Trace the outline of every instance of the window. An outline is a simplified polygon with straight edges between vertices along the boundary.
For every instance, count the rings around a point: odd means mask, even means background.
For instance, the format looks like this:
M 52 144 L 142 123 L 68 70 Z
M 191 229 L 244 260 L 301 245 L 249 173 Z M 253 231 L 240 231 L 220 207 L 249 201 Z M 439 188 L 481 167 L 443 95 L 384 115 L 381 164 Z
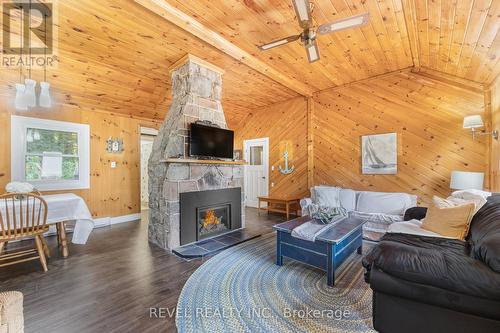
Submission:
M 262 165 L 263 163 L 263 146 L 251 146 L 250 149 L 250 165 Z
M 12 179 L 16 181 L 25 181 L 31 183 L 39 190 L 57 190 L 89 188 L 89 125 L 16 116 L 12 116 L 11 128 Z

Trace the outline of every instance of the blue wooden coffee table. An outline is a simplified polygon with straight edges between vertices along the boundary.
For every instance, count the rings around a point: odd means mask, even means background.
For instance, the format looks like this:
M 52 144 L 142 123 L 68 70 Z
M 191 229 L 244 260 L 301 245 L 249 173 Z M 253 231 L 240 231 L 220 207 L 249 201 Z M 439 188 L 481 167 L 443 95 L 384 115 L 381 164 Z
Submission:
M 318 268 L 327 272 L 327 285 L 333 287 L 335 283 L 335 272 L 350 254 L 357 250 L 358 254 L 362 254 L 362 227 L 364 223 L 362 220 L 350 217 L 336 223 L 316 237 L 314 242 L 304 240 L 292 237 L 291 233 L 294 228 L 304 223 L 313 220 L 308 216 L 304 216 L 276 225 L 273 227 L 277 232 L 277 250 L 276 265 L 283 266 L 283 257 L 290 258 Z

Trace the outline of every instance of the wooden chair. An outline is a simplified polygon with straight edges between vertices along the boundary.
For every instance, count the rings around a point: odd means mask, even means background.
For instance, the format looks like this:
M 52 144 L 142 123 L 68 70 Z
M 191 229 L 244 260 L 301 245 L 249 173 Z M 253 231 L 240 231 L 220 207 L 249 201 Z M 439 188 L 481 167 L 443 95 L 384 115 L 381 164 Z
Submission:
M 38 195 L 31 193 L 11 193 L 0 196 L 0 267 L 11 265 L 36 259 L 39 259 L 44 270 L 47 271 L 47 257 L 51 257 L 43 235 L 50 227 L 46 225 L 47 215 L 47 204 L 43 198 Z M 35 247 L 30 249 L 19 250 L 8 253 L 2 254 L 4 246 L 7 242 L 21 239 L 27 237 L 34 237 Z
M 56 224 L 55 222 L 57 233 L 57 235 L 58 247 L 61 248 L 61 252 L 64 258 L 67 258 L 69 255 L 69 248 L 67 239 L 65 222 L 57 222 Z M 30 193 L 40 196 L 42 196 L 42 192 L 39 191 L 35 189 L 35 190 Z

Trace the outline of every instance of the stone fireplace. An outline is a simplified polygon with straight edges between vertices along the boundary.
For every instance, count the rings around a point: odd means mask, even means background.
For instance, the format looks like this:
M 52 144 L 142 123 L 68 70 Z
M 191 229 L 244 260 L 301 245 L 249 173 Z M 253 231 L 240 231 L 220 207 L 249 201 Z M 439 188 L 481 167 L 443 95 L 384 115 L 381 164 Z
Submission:
M 188 156 L 189 129 L 191 124 L 197 121 L 207 121 L 221 128 L 227 128 L 221 102 L 222 70 L 192 55 L 187 55 L 171 67 L 172 87 L 172 104 L 156 138 L 148 165 L 149 183 L 149 216 L 148 237 L 151 242 L 165 249 L 172 249 L 181 245 L 181 208 L 180 201 L 182 193 L 213 191 L 227 189 L 234 189 L 238 192 L 230 191 L 233 196 L 237 193 L 238 208 L 231 207 L 229 212 L 225 212 L 220 204 L 207 205 L 204 210 L 199 207 L 191 213 L 196 220 L 204 219 L 206 230 L 193 229 L 203 233 L 196 236 L 198 239 L 210 237 L 210 230 L 219 234 L 225 231 L 223 227 L 231 231 L 238 227 L 244 227 L 243 179 L 243 166 L 222 161 L 209 161 L 197 160 Z M 239 224 L 227 227 L 224 223 L 224 217 L 233 215 L 236 210 L 239 218 L 231 218 L 231 224 L 235 219 Z

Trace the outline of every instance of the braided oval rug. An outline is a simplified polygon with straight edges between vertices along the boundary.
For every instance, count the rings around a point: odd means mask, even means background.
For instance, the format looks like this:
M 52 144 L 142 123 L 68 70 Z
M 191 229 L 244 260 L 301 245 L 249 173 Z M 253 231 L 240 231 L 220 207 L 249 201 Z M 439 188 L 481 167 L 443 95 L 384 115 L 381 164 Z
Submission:
M 327 287 L 325 272 L 285 258 L 283 267 L 274 264 L 276 243 L 274 234 L 269 234 L 226 250 L 207 261 L 194 272 L 184 286 L 178 301 L 176 323 L 179 332 L 281 332 L 375 332 L 372 327 L 372 291 L 364 281 L 360 255 L 353 253 L 342 265 L 338 271 L 334 288 Z

